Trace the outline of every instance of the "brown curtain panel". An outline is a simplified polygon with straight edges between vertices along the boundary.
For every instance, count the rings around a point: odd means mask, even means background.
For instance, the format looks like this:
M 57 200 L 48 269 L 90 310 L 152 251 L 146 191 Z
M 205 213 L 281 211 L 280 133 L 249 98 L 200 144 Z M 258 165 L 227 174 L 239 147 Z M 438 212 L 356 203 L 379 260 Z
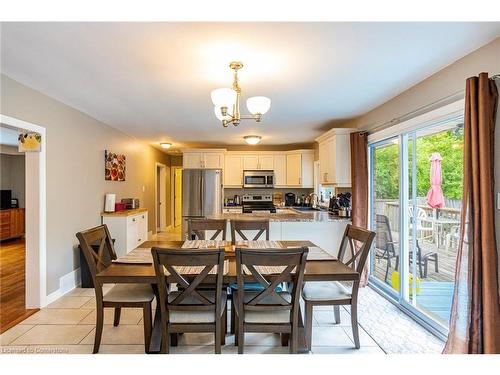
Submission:
M 352 192 L 352 225 L 367 229 L 368 223 L 368 164 L 367 153 L 368 148 L 367 144 L 368 134 L 365 132 L 356 132 L 350 134 L 351 155 L 351 170 Z M 361 278 L 360 286 L 366 286 L 368 281 L 368 270 L 369 264 L 367 263 Z
M 494 81 L 489 79 L 487 73 L 482 73 L 477 77 L 472 77 L 466 80 L 464 135 L 464 167 L 463 200 L 459 248 L 457 254 L 456 273 L 449 334 L 444 353 L 500 353 L 500 314 L 497 267 L 498 263 L 496 247 L 494 215 L 494 136 L 495 118 L 498 96 L 497 88 Z

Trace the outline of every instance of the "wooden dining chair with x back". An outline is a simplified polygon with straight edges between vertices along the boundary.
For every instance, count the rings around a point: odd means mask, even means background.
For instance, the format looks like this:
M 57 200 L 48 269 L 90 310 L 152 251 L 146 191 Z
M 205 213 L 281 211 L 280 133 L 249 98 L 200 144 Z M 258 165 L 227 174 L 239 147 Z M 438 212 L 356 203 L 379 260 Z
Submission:
M 199 250 L 195 249 L 165 249 L 153 247 L 152 254 L 159 292 L 159 302 L 160 306 L 162 331 L 161 352 L 168 353 L 170 345 L 169 341 L 171 334 L 194 332 L 214 332 L 215 354 L 221 354 L 221 344 L 225 344 L 226 320 L 227 322 L 226 308 L 227 296 L 222 286 L 224 270 L 224 249 Z M 199 290 L 200 285 L 209 278 L 216 279 L 211 281 L 216 285 L 215 290 Z M 166 284 L 176 283 L 183 288 L 178 291 L 170 291 Z M 192 275 L 191 279 L 188 275 Z
M 244 350 L 244 344 L 245 332 L 263 332 L 278 333 L 290 335 L 290 353 L 297 353 L 299 332 L 298 333 L 300 296 L 303 280 L 308 248 L 275 249 L 246 249 L 236 248 L 236 268 L 238 289 L 232 293 L 236 308 L 235 337 L 235 343 L 238 347 L 238 353 L 242 354 Z M 245 279 L 255 280 L 262 285 L 262 291 L 250 291 L 244 289 Z M 277 291 L 277 286 L 284 282 L 290 282 L 291 288 L 286 291 Z
M 250 239 L 255 241 L 260 239 L 263 234 L 265 235 L 265 240 L 269 240 L 269 220 L 258 220 L 254 221 L 246 220 L 230 220 L 231 228 L 231 240 L 233 245 L 237 244 L 236 243 L 236 236 L 239 235 L 243 241 L 248 241 L 249 239 L 247 236 L 249 231 L 258 232 Z
M 96 276 L 100 272 L 109 266 L 117 257 L 114 249 L 112 240 L 106 225 L 102 225 L 97 227 L 77 233 L 77 237 L 86 260 L 94 283 L 96 303 L 96 326 L 93 353 L 98 353 L 102 335 L 104 320 L 104 308 L 114 308 L 114 326 L 118 326 L 120 321 L 121 308 L 143 308 L 144 336 L 145 351 L 149 353 L 149 347 L 151 338 L 152 322 L 152 311 L 151 306 L 152 302 L 155 297 L 151 286 L 147 284 L 135 284 L 129 283 L 117 284 L 110 289 L 106 294 L 103 294 L 102 284 Z
M 214 231 L 213 235 L 210 238 L 210 240 L 216 240 L 222 234 L 220 239 L 226 241 L 226 227 L 227 223 L 226 220 L 204 219 L 189 219 L 188 222 L 188 239 L 194 239 L 205 240 L 206 235 L 206 231 Z
M 313 306 L 334 306 L 335 318 L 335 323 L 340 323 L 340 315 L 339 306 L 344 305 L 351 305 L 351 322 L 355 347 L 359 349 L 360 345 L 357 314 L 357 306 L 359 285 L 360 280 L 354 281 L 352 287 L 348 288 L 339 282 L 308 282 L 304 284 L 302 296 L 305 302 L 305 318 L 306 340 L 309 351 L 312 345 L 312 328 Z M 373 240 L 375 236 L 375 232 L 353 226 L 348 224 L 345 230 L 338 255 L 338 260 L 354 269 L 361 275 L 369 253 Z

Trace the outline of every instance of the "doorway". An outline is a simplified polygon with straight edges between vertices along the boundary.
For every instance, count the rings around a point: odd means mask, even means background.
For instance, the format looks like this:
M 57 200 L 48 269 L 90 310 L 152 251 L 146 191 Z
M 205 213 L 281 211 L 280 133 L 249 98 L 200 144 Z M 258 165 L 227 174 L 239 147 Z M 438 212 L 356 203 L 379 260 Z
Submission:
M 173 198 L 174 202 L 173 207 L 173 214 L 174 218 L 173 222 L 174 224 L 174 228 L 180 228 L 182 221 L 182 168 L 175 168 L 173 172 L 174 176 L 173 181 L 174 188 L 173 189 Z
M 167 227 L 166 222 L 166 166 L 160 163 L 156 163 L 155 180 L 155 199 L 156 203 L 155 207 L 156 215 L 155 214 L 157 232 L 166 231 Z
M 27 307 L 39 307 L 31 305 L 33 301 L 27 302 L 27 261 L 26 204 L 27 176 L 34 173 L 27 163 L 32 156 L 28 153 L 18 151 L 18 136 L 23 130 L 0 123 L 0 193 L 1 197 L 0 214 L 0 283 L 1 287 L 0 296 L 0 334 L 28 317 L 39 309 Z

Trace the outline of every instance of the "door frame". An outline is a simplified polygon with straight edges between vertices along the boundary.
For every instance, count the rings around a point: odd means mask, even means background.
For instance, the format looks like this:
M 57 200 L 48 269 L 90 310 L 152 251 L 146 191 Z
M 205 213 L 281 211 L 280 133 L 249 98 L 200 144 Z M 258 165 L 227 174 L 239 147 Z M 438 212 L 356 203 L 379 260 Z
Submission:
M 0 114 L 0 123 L 9 126 L 30 132 L 35 132 L 41 135 L 41 152 L 29 152 L 25 153 L 25 161 L 26 165 L 25 178 L 26 187 L 25 208 L 26 209 L 25 218 L 26 255 L 25 276 L 25 304 L 27 309 L 38 308 L 46 306 L 47 302 L 46 275 L 46 130 L 44 127 L 9 116 Z
M 167 229 L 166 203 L 167 199 L 166 194 L 166 187 L 167 189 L 166 180 L 167 177 L 166 172 L 167 166 L 164 164 L 156 162 L 155 165 L 155 182 L 154 186 L 155 194 L 155 227 L 156 231 L 166 231 Z M 158 227 L 158 210 L 159 202 L 163 202 L 163 206 L 160 210 L 160 224 Z M 160 196 L 158 196 L 158 169 L 160 172 L 160 182 L 159 180 L 160 188 Z
M 181 166 L 172 166 L 171 169 L 171 224 L 172 228 L 175 228 L 175 174 L 176 170 L 181 170 L 184 168 Z M 182 225 L 182 220 L 181 221 L 181 227 Z M 181 217 L 182 219 L 182 214 L 181 213 Z

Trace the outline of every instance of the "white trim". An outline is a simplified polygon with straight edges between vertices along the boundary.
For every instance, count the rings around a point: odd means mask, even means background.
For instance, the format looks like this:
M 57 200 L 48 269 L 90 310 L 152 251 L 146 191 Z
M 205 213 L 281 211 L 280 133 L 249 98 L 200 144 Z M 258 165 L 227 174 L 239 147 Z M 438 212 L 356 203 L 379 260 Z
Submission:
M 171 224 L 168 228 L 175 228 L 175 172 L 180 169 L 180 170 L 184 170 L 182 166 L 172 166 L 171 169 L 171 187 L 170 191 L 171 209 Z M 181 224 L 182 222 L 182 213 L 181 215 Z M 182 206 L 182 201 L 181 204 Z
M 36 308 L 46 306 L 48 300 L 46 285 L 46 128 L 12 117 L 0 114 L 0 123 L 17 128 L 38 133 L 42 135 L 41 150 L 39 153 L 27 153 L 26 161 L 38 167 L 38 190 L 30 203 L 34 206 L 28 208 L 29 190 L 26 195 L 26 203 L 27 214 L 30 209 L 35 215 L 26 215 L 26 308 Z M 26 172 L 29 172 L 27 167 Z
M 78 268 L 70 272 L 59 279 L 60 283 L 60 287 L 55 291 L 46 297 L 46 304 L 50 304 L 63 296 L 72 290 L 81 285 L 81 273 L 80 268 Z
M 410 132 L 419 128 L 425 127 L 426 125 L 440 120 L 444 120 L 458 115 L 463 114 L 465 106 L 465 99 L 460 99 L 460 100 L 430 111 L 405 121 L 381 130 L 368 136 L 368 143 L 372 143 L 404 133 Z
M 350 133 L 358 131 L 357 129 L 353 128 L 332 128 L 316 138 L 314 142 L 320 143 L 335 135 L 340 134 L 350 134 Z
M 155 193 L 155 204 L 154 219 L 155 223 L 154 228 L 158 231 L 165 231 L 167 226 L 166 223 L 167 219 L 166 204 L 167 199 L 166 192 L 166 181 L 167 177 L 166 170 L 167 166 L 164 164 L 156 162 L 155 165 L 155 183 L 154 187 Z M 160 213 L 160 225 L 158 225 L 157 214 L 158 216 L 158 203 L 159 199 L 163 204 Z M 160 195 L 158 198 L 158 167 L 160 170 Z

